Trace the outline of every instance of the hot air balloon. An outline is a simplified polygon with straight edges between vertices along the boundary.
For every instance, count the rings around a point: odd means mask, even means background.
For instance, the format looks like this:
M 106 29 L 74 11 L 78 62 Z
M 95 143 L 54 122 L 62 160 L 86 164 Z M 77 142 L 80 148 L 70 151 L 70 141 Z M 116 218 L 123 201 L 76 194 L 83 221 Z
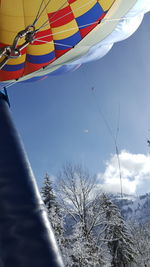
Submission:
M 1 89 L 6 88 L 13 84 L 20 82 L 33 81 L 49 75 L 56 75 L 77 69 L 82 64 L 93 60 L 97 60 L 107 54 L 112 47 L 114 43 L 129 37 L 139 26 L 142 21 L 144 14 L 150 10 L 150 0 L 33 0 L 0 0 L 0 77 Z M 0 206 L 1 214 L 0 227 L 1 231 L 0 236 L 0 241 L 2 245 L 2 250 L 1 254 L 4 267 L 32 267 L 38 267 L 63 266 L 63 263 L 46 216 L 32 172 L 31 168 L 17 132 L 12 121 L 8 105 L 9 103 L 6 90 L 0 92 Z
M 127 38 L 137 29 L 142 21 L 144 13 L 150 10 L 150 5 L 148 0 L 132 0 L 128 1 L 118 0 L 85 0 L 57 0 L 45 1 L 37 0 L 33 2 L 28 0 L 24 1 L 18 0 L 6 0 L 1 2 L 0 7 L 0 43 L 1 53 L 0 51 L 1 60 L 0 81 L 23 81 L 50 74 L 58 74 L 75 69 L 83 63 L 100 58 L 106 54 L 112 47 L 114 43 Z

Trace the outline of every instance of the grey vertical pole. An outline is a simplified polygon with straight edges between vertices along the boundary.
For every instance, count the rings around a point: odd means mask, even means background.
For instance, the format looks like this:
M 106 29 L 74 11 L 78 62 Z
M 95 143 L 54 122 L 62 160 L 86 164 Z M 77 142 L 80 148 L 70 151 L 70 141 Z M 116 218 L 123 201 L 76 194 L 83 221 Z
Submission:
M 6 96 L 0 93 L 0 237 L 1 247 L 0 256 L 3 263 L 3 267 L 60 267 L 64 266 L 51 228 L 49 224 L 45 210 L 39 194 L 31 168 L 18 134 L 12 121 L 7 101 Z

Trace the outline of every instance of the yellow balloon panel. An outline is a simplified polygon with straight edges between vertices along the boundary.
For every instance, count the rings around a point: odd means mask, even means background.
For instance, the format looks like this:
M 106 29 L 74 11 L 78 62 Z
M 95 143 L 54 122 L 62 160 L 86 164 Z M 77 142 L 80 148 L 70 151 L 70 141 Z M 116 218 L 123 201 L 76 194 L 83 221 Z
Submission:
M 106 1 L 102 0 L 98 0 L 98 1 L 105 12 L 106 11 L 111 7 L 111 6 L 114 2 L 114 0 L 110 0 Z

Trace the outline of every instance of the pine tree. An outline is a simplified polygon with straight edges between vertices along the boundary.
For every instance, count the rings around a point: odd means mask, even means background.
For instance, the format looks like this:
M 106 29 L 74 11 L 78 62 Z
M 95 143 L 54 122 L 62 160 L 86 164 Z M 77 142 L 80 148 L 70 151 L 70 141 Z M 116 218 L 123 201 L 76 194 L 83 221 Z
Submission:
M 48 174 L 46 172 L 45 178 L 44 176 L 43 186 L 41 192 L 42 198 L 44 202 L 44 204 L 45 204 L 48 211 L 50 211 L 50 210 L 55 204 L 56 197 L 55 197 L 52 186 L 52 181 L 51 183 L 50 178 Z
M 61 250 L 62 250 L 63 236 L 63 216 L 62 216 L 60 207 L 58 203 L 55 195 L 53 190 L 52 183 L 48 174 L 46 173 L 45 177 L 44 178 L 43 186 L 41 192 L 41 194 L 42 198 L 47 210 L 48 216 L 49 219 L 55 234 L 56 238 Z
M 105 240 L 106 242 L 112 258 L 111 261 L 111 266 L 114 267 L 126 267 L 131 266 L 132 262 L 136 261 L 135 260 L 136 253 L 135 252 L 133 240 L 132 236 L 125 222 L 122 217 L 120 212 L 116 205 L 114 205 L 112 201 L 105 195 L 103 194 L 102 199 L 103 197 L 103 202 L 102 206 L 105 213 Z

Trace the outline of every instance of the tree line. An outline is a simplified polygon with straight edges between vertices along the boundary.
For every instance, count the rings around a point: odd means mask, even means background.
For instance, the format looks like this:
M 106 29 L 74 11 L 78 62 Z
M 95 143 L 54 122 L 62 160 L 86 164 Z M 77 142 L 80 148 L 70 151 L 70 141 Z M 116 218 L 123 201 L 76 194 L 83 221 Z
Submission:
M 150 266 L 150 224 L 140 225 L 137 223 L 127 223 L 122 216 L 120 210 L 112 201 L 108 195 L 97 189 L 96 179 L 95 176 L 91 176 L 88 171 L 84 169 L 81 165 L 66 164 L 58 174 L 54 182 L 51 181 L 51 178 L 47 173 L 43 180 L 43 185 L 41 190 L 41 194 L 47 210 L 48 217 L 53 229 L 59 246 L 66 266 L 69 267 L 121 267 L 146 267 Z

